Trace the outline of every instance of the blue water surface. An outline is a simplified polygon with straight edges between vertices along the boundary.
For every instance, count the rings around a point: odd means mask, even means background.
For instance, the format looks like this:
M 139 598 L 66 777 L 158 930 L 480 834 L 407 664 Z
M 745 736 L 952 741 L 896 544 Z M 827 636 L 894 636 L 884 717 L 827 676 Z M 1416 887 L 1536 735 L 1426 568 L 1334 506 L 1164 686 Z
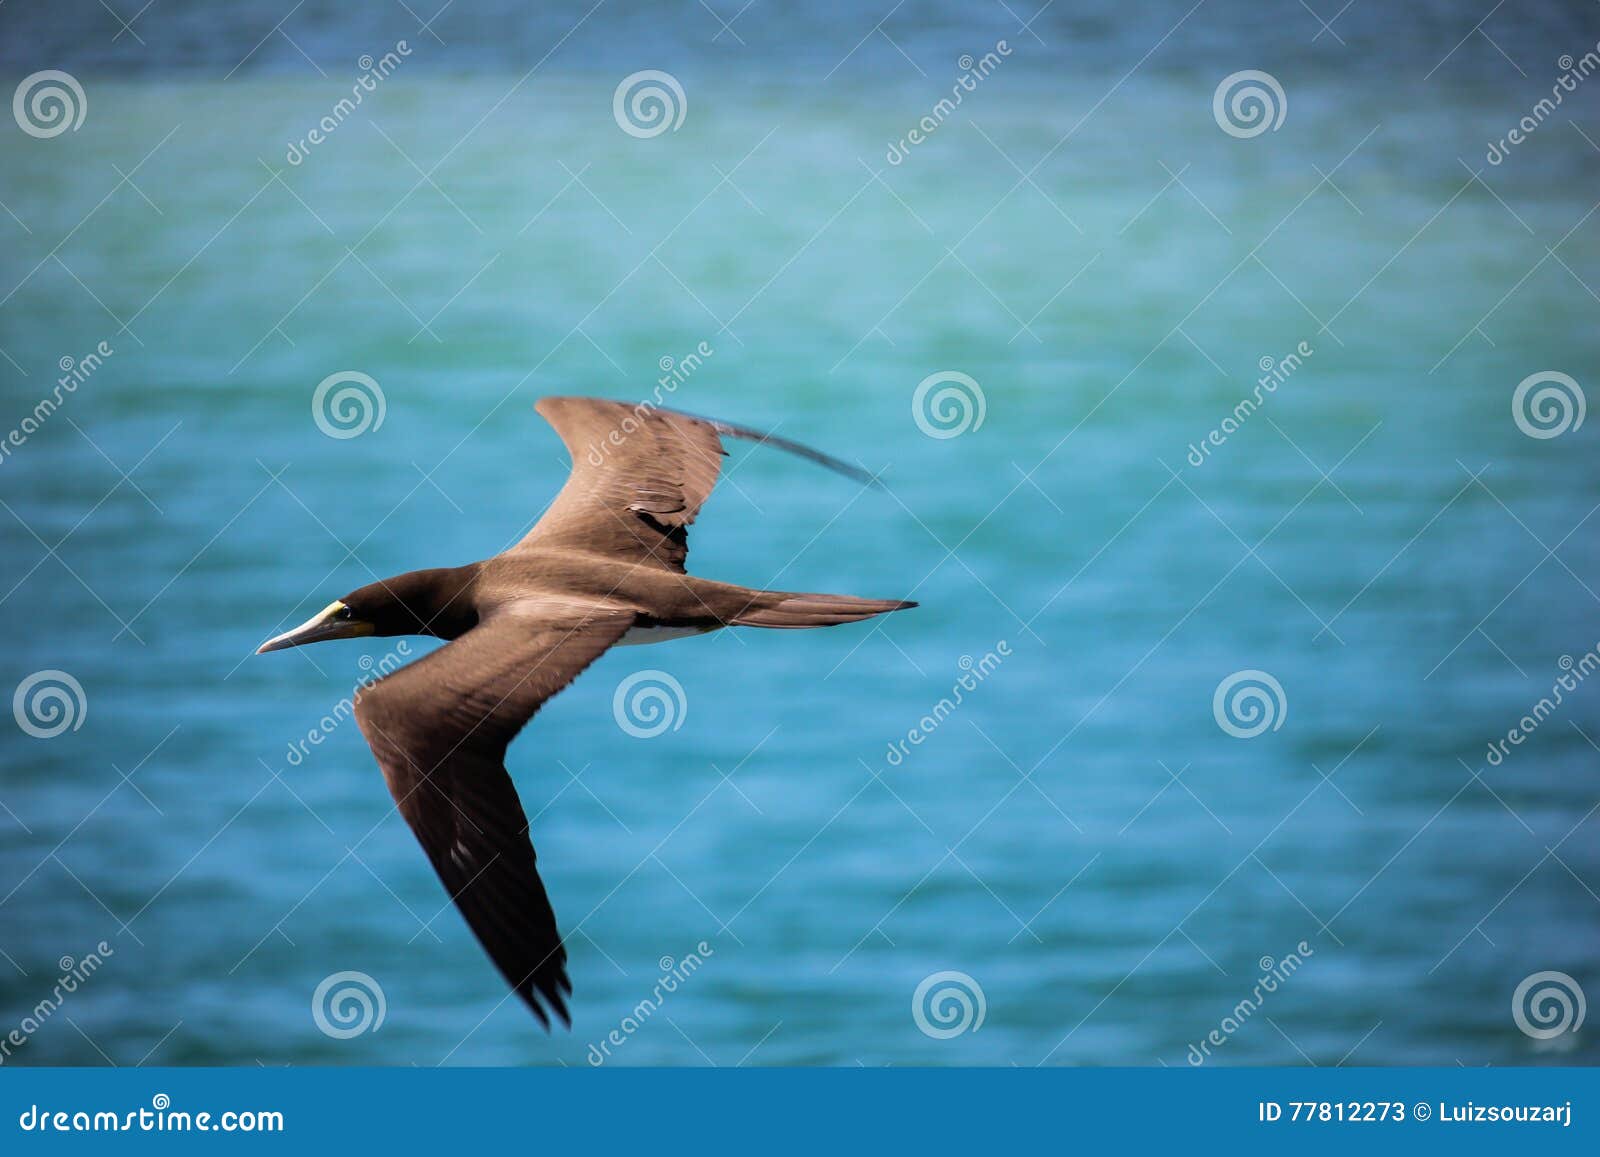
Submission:
M 39 137 L 0 117 L 0 435 L 17 430 L 0 461 L 0 692 L 65 672 L 65 730 L 18 709 L 0 730 L 0 1032 L 20 1030 L 6 1064 L 1132 1064 L 1576 1064 L 1600 1060 L 1575 1001 L 1600 995 L 1600 685 L 1583 682 L 1600 642 L 1600 423 L 1578 419 L 1600 380 L 1600 79 L 1533 111 L 1600 41 L 1600 8 L 1431 4 L 1315 14 L 1302 3 L 777 5 L 407 4 L 127 4 L 11 2 L 0 8 L 0 88 L 62 69 L 87 104 L 78 129 Z M 509 755 L 571 956 L 574 1029 L 546 1036 L 505 988 L 438 886 L 340 701 L 403 654 L 380 638 L 255 657 L 256 644 L 375 577 L 489 556 L 520 536 L 563 482 L 567 455 L 531 406 L 543 394 L 648 398 L 667 375 L 673 405 L 778 431 L 883 473 L 876 491 L 769 450 L 737 444 L 691 538 L 695 573 L 753 585 L 917 599 L 919 610 L 833 631 L 739 631 L 608 654 L 544 710 Z M 675 130 L 630 134 L 614 109 L 619 84 L 642 69 L 668 73 L 682 91 Z M 385 407 L 329 437 L 312 402 L 319 382 L 349 370 L 376 382 Z M 1253 135 L 1213 101 L 1226 77 L 1270 73 L 1281 123 Z M 666 730 L 640 738 L 616 690 L 642 670 L 666 689 Z M 313 994 L 346 971 L 363 986 L 346 1036 Z M 398 63 L 346 110 L 339 107 L 386 52 Z M 56 985 L 92 955 L 98 967 L 57 1001 Z

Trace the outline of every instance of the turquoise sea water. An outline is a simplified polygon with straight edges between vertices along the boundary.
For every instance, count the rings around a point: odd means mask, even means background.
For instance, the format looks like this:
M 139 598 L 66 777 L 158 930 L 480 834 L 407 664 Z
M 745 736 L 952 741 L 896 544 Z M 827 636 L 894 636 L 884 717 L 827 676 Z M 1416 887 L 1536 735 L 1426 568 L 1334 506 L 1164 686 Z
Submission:
M 98 4 L 50 17 L 0 8 L 4 92 L 42 68 L 70 71 L 88 102 L 78 130 L 39 139 L 0 119 L 0 432 L 19 431 L 0 463 L 0 691 L 52 670 L 77 681 L 73 726 L 50 739 L 0 727 L 0 1033 L 35 1019 L 6 1064 L 584 1064 L 613 1029 L 615 1064 L 1186 1064 L 1214 1030 L 1210 1064 L 1594 1063 L 1593 1027 L 1538 1040 L 1512 1014 L 1518 983 L 1549 971 L 1600 997 L 1600 686 L 1577 681 L 1600 638 L 1595 419 L 1544 439 L 1519 428 L 1512 395 L 1529 375 L 1559 371 L 1594 398 L 1600 277 L 1600 80 L 1579 85 L 1496 165 L 1485 156 L 1600 38 L 1595 9 L 1532 16 L 1442 4 L 1321 24 L 1301 6 L 1049 7 L 1028 26 L 1001 4 L 773 11 L 561 5 L 535 18 L 460 0 L 423 31 L 402 5 L 239 11 L 156 5 L 126 34 Z M 918 599 L 922 608 L 872 625 L 803 633 L 742 631 L 609 654 L 542 712 L 510 756 L 572 960 L 574 1030 L 540 1033 L 452 912 L 339 702 L 397 653 L 388 639 L 254 657 L 255 644 L 377 576 L 485 557 L 518 537 L 562 483 L 566 457 L 531 402 L 553 392 L 639 399 L 705 343 L 671 404 L 775 430 L 884 472 L 881 493 L 740 444 L 690 540 L 695 573 L 755 585 Z M 1246 68 L 1269 72 L 1285 94 L 1282 124 L 1253 138 L 1223 132 L 1212 108 L 1219 81 Z M 637 138 L 613 117 L 618 82 L 643 68 L 669 72 L 685 94 L 677 130 Z M 384 398 L 382 424 L 336 439 L 314 421 L 313 391 L 343 370 L 371 376 Z M 383 990 L 382 1026 L 344 1040 L 318 1029 L 313 991 L 348 970 Z M 647 669 L 676 681 L 668 731 L 636 738 L 614 716 L 618 685 Z M 983 1022 L 947 1039 L 922 1031 L 912 1005 L 924 979 L 953 970 Z M 919 383 L 940 372 L 970 377 L 959 435 L 913 408 Z M 1236 672 L 1265 672 L 1272 723 L 1260 732 L 1213 698 Z M 364 68 L 404 39 L 410 51 L 349 115 L 334 112 Z M 37 1004 L 104 940 L 102 967 L 42 1019 Z M 947 113 L 936 106 L 1000 39 L 1009 53 Z M 638 1009 L 691 952 L 703 963 L 645 1016 Z M 25 433 L 71 358 L 82 380 Z M 336 126 L 291 164 L 288 148 L 329 115 Z M 1524 725 L 1571 663 L 1574 690 Z M 888 152 L 926 116 L 935 127 L 893 164 Z

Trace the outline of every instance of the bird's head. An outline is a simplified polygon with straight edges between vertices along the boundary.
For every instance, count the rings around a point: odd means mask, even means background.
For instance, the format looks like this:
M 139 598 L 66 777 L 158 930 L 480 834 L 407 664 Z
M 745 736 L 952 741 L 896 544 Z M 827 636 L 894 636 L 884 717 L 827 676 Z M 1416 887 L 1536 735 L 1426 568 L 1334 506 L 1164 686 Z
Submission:
M 427 635 L 450 639 L 458 637 L 476 623 L 477 613 L 468 591 L 475 567 L 415 571 L 363 586 L 333 602 L 308 621 L 261 644 L 258 654 L 322 641 L 369 636 Z

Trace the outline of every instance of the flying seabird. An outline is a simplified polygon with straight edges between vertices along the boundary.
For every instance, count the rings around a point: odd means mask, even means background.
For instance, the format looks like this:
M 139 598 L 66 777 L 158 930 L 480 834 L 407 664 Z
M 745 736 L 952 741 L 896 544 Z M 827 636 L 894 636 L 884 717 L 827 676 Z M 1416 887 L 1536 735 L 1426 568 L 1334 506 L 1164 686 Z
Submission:
M 568 481 L 533 529 L 511 548 L 487 560 L 458 567 L 417 570 L 362 587 L 332 603 L 309 621 L 260 645 L 258 654 L 324 640 L 366 636 L 434 635 L 451 643 L 361 689 L 353 710 L 396 802 L 458 908 L 496 966 L 548 1030 L 547 1006 L 569 1026 L 567 954 L 536 864 L 526 818 L 504 761 L 507 747 L 538 709 L 613 645 L 659 641 L 736 626 L 794 629 L 831 626 L 915 606 L 914 602 L 761 590 L 701 579 L 686 573 L 687 531 L 717 481 L 725 436 L 772 444 L 866 483 L 866 473 L 809 447 L 744 427 L 655 407 L 578 397 L 548 397 L 534 407 L 557 431 L 573 459 Z

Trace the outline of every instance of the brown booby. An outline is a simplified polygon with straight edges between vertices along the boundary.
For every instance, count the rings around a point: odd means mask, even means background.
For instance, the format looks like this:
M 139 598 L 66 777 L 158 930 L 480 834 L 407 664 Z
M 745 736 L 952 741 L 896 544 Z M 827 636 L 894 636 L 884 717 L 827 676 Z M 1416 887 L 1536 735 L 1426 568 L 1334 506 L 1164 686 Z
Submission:
M 505 765 L 506 748 L 539 708 L 613 645 L 661 640 L 736 626 L 792 629 L 833 626 L 917 605 L 909 601 L 770 591 L 705 580 L 686 574 L 687 530 L 717 481 L 725 436 L 775 445 L 866 483 L 871 477 L 844 462 L 787 439 L 662 408 L 577 397 L 549 397 L 535 405 L 564 441 L 573 461 L 566 485 L 530 532 L 506 552 L 465 566 L 414 571 L 358 588 L 298 627 L 261 644 L 260 653 L 341 637 L 422 635 L 453 641 L 360 690 L 354 712 L 397 804 L 455 903 L 499 970 L 548 1029 L 546 1005 L 570 1026 L 565 948 L 539 874 L 525 815 Z

